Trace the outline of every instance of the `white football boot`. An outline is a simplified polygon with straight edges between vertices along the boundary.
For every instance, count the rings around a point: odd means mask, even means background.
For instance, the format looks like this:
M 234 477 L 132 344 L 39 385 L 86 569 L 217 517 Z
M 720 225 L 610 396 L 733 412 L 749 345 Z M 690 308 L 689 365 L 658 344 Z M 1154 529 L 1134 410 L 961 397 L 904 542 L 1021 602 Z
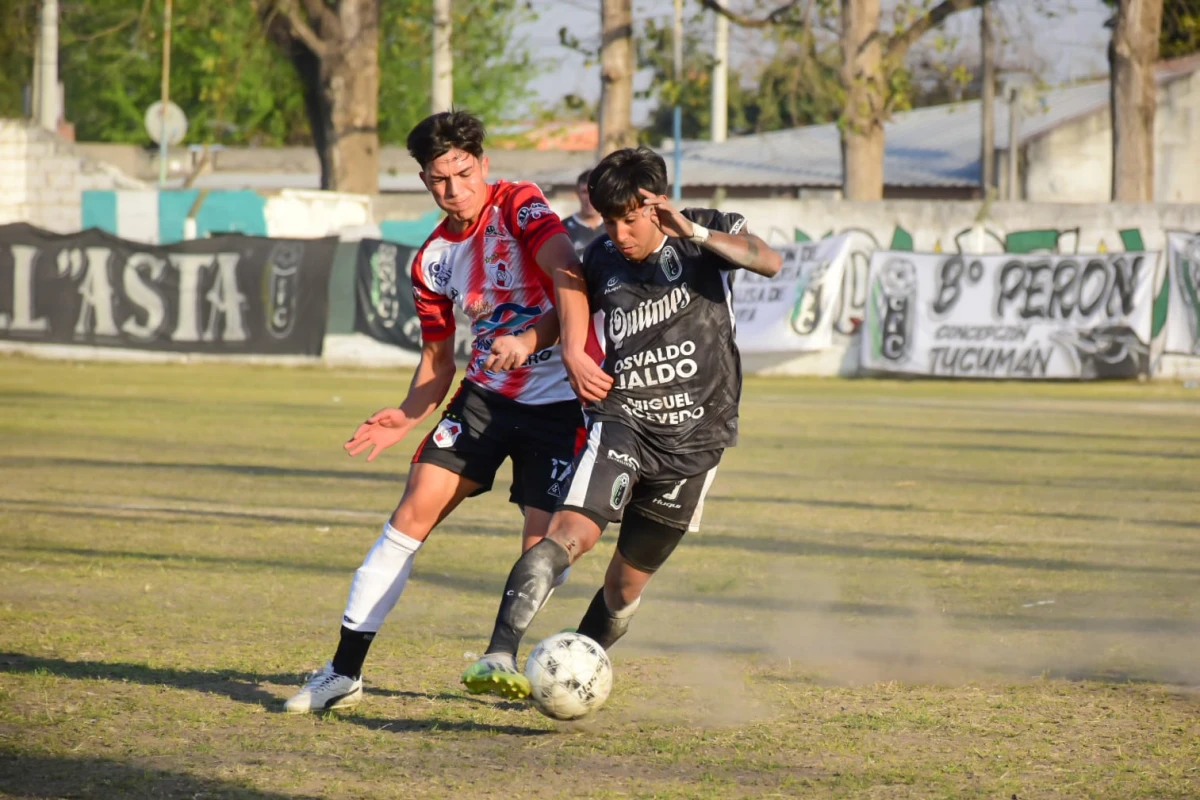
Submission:
M 299 692 L 286 701 L 284 708 L 287 713 L 301 713 L 353 707 L 362 701 L 362 679 L 339 675 L 333 671 L 331 662 L 327 662 L 325 666 L 314 673 Z

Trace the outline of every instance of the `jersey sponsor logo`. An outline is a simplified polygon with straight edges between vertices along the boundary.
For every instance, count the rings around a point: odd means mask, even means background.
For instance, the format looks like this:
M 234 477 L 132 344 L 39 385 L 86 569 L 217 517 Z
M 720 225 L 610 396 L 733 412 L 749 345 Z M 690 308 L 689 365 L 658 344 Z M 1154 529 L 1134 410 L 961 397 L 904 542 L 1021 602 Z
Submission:
M 543 312 L 540 306 L 526 306 L 515 303 L 502 303 L 494 308 L 485 316 L 481 313 L 475 320 L 474 324 L 477 330 L 488 331 L 496 331 L 502 328 L 509 328 L 514 331 L 526 328 L 540 317 Z
M 504 289 L 510 288 L 513 283 L 513 272 L 508 268 L 508 264 L 502 260 L 496 260 L 494 263 L 485 265 L 485 271 L 489 279 L 498 287 Z
M 607 295 L 619 290 L 620 286 L 619 278 L 615 276 L 609 279 L 604 290 L 604 294 Z
M 450 280 L 451 274 L 451 267 L 449 263 L 442 261 L 437 261 L 428 268 L 428 273 L 431 280 L 431 284 L 435 291 L 443 292 Z
M 660 298 L 643 301 L 629 311 L 619 308 L 614 308 L 608 316 L 608 338 L 619 348 L 628 336 L 635 335 L 667 321 L 689 305 L 691 297 L 686 283 L 682 283 Z
M 507 236 L 507 232 L 502 223 L 498 222 L 486 226 L 484 233 L 485 238 L 504 238 Z
M 673 282 L 681 276 L 683 269 L 679 256 L 673 246 L 667 245 L 663 250 L 660 259 L 660 265 L 663 273 L 669 282 Z
M 607 453 L 607 458 L 611 461 L 634 471 L 640 471 L 640 464 L 635 457 L 609 449 Z
M 517 222 L 519 229 L 523 231 L 531 220 L 536 220 L 553 213 L 549 207 L 543 203 L 539 202 L 535 202 L 520 209 L 518 213 Z
M 437 427 L 433 436 L 433 441 L 436 446 L 443 449 L 451 447 L 462 432 L 463 428 L 462 423 L 448 418 L 444 418 Z
M 629 474 L 622 472 L 614 481 L 611 489 L 610 498 L 610 505 L 615 510 L 619 510 L 624 504 L 628 491 L 630 480 Z

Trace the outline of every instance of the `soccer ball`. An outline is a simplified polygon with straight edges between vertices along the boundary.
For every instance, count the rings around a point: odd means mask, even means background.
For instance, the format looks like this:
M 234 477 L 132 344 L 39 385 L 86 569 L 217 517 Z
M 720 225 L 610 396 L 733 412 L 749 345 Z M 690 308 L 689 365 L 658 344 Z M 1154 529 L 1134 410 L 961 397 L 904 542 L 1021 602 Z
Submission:
M 571 631 L 551 636 L 540 642 L 529 655 L 524 672 L 531 685 L 530 700 L 537 709 L 547 716 L 559 720 L 572 720 L 581 718 L 599 708 L 607 698 L 612 688 L 612 672 L 611 663 L 605 650 L 591 638 Z

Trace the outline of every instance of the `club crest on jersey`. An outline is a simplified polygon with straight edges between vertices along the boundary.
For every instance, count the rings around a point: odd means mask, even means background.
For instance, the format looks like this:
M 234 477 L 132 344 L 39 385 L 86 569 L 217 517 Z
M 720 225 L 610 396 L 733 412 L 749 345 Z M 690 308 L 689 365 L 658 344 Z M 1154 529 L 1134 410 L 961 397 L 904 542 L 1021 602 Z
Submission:
M 619 510 L 624 504 L 629 485 L 630 479 L 629 474 L 622 472 L 615 480 L 612 486 L 610 498 L 610 505 L 615 510 Z
M 543 203 L 535 202 L 521 209 L 518 213 L 517 222 L 519 229 L 524 231 L 529 221 L 536 220 L 553 213 L 549 207 Z
M 513 284 L 514 273 L 508 268 L 508 264 L 503 260 L 496 259 L 495 263 L 485 264 L 485 271 L 488 277 L 495 286 L 504 289 L 510 288 Z
M 663 250 L 660 260 L 660 264 L 663 272 L 668 281 L 672 282 L 678 279 L 682 273 L 682 265 L 679 257 L 673 246 L 667 245 Z
M 432 438 L 435 445 L 440 448 L 444 449 L 452 446 L 461 433 L 463 429 L 462 423 L 445 417 L 438 425 Z

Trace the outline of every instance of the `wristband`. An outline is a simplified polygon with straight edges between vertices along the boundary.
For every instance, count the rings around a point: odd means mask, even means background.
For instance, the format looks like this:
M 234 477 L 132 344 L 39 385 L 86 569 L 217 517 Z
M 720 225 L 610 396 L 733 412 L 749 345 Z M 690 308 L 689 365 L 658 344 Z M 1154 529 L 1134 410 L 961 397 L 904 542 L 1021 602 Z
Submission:
M 709 229 L 693 222 L 693 231 L 689 239 L 693 242 L 702 245 L 708 240 L 710 233 Z

